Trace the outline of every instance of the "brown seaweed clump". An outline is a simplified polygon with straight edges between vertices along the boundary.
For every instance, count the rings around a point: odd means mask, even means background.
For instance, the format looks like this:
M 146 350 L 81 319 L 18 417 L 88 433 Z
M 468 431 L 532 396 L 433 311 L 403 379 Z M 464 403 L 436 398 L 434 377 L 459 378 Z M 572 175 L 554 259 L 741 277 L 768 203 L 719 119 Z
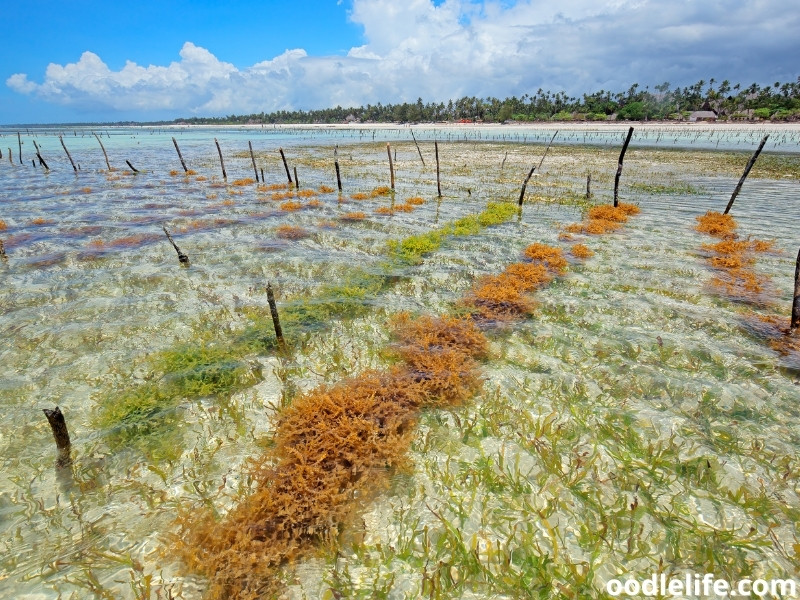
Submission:
M 695 228 L 698 232 L 705 233 L 711 236 L 725 238 L 733 236 L 737 227 L 737 224 L 731 215 L 709 211 L 704 215 L 696 217 L 698 223 Z
M 366 214 L 364 212 L 357 211 L 353 212 L 349 212 L 341 215 L 340 219 L 344 221 L 358 221 L 362 220 L 366 218 Z
M 581 259 L 585 259 L 589 258 L 594 255 L 594 252 L 585 245 L 581 243 L 577 243 L 572 246 L 570 251 L 572 255 L 576 258 Z
M 402 464 L 413 436 L 413 428 L 420 409 L 429 405 L 458 404 L 476 392 L 482 384 L 475 359 L 486 354 L 487 341 L 475 325 L 465 319 L 398 316 L 395 325 L 395 354 L 401 361 L 387 371 L 370 371 L 332 386 L 322 386 L 299 397 L 279 416 L 273 447 L 253 463 L 251 471 L 256 490 L 218 522 L 210 509 L 182 515 L 170 551 L 176 551 L 192 571 L 209 578 L 208 597 L 240 600 L 262 598 L 277 590 L 276 569 L 285 562 L 309 552 L 319 540 L 329 538 L 352 510 L 352 501 L 357 491 L 371 489 L 386 476 L 387 469 Z
M 609 205 L 604 205 L 592 207 L 587 214 L 587 218 L 582 222 L 569 225 L 565 228 L 565 233 L 592 234 L 602 234 L 617 230 L 627 221 L 629 216 L 637 214 L 641 211 L 638 206 L 625 203 L 619 203 L 616 207 Z
M 310 232 L 302 227 L 287 225 L 281 225 L 276 230 L 276 236 L 283 239 L 296 240 L 305 238 L 310 236 Z
M 464 302 L 472 311 L 473 318 L 480 322 L 503 322 L 519 318 L 531 313 L 534 305 L 527 294 L 550 281 L 554 275 L 561 275 L 567 263 L 560 249 L 539 243 L 534 243 L 525 249 L 524 253 L 533 263 L 515 263 L 508 266 L 501 274 L 483 277 L 468 294 Z

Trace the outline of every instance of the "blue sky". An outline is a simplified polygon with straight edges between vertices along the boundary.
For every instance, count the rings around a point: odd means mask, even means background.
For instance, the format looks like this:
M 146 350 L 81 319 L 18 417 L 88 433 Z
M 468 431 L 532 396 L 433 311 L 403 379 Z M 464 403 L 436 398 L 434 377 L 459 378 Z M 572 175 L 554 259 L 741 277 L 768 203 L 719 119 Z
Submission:
M 674 87 L 713 77 L 743 84 L 795 80 L 800 73 L 800 13 L 792 0 L 574 0 L 556 5 L 552 0 L 483 1 L 469 0 L 314 0 L 243 2 L 53 2 L 46 0 L 38 3 L 4 2 L 0 10 L 0 123 L 167 119 L 341 105 L 446 99 L 469 95 L 502 97 L 534 92 L 539 88 L 578 94 L 602 89 L 625 90 L 634 82 L 652 86 L 668 80 Z

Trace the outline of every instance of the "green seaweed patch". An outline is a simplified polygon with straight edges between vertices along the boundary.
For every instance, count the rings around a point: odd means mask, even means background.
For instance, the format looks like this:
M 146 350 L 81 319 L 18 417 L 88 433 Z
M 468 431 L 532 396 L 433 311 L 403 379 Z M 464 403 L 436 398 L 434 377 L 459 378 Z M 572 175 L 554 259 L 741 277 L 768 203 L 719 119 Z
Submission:
M 480 232 L 483 228 L 504 223 L 512 218 L 518 212 L 515 204 L 504 202 L 490 202 L 481 213 L 464 217 L 427 233 L 414 235 L 399 241 L 393 240 L 387 244 L 387 251 L 392 259 L 413 265 L 421 264 L 424 256 L 439 249 L 447 236 L 461 236 L 474 235 Z
M 701 189 L 688 183 L 682 183 L 678 182 L 670 184 L 665 184 L 638 182 L 633 182 L 629 184 L 631 189 L 642 192 L 652 194 L 668 194 L 677 195 L 681 194 L 696 195 L 701 193 Z

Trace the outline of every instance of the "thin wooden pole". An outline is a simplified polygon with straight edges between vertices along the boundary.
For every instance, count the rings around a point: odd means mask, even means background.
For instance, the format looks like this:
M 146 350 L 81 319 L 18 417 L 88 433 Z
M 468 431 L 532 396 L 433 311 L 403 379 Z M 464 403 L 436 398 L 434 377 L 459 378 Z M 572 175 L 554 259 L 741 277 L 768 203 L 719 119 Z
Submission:
M 57 405 L 54 409 L 42 409 L 47 418 L 53 434 L 58 451 L 59 457 L 57 461 L 57 466 L 67 466 L 70 462 L 70 455 L 71 443 L 69 434 L 63 414 Z
M 299 180 L 296 166 L 293 167 L 295 188 L 299 190 L 300 185 L 299 184 Z
M 285 343 L 280 323 L 279 316 L 272 288 L 270 283 L 269 282 L 266 289 L 268 301 L 278 346 L 281 351 L 285 350 Z
M 136 174 L 137 174 L 141 172 L 135 168 L 131 163 L 129 160 L 126 160 L 127 165 L 131 168 L 132 171 Z
M 765 144 L 769 136 L 767 133 L 762 139 L 757 149 L 748 162 L 744 171 L 735 189 L 723 214 L 728 214 L 750 171 L 755 163 Z
M 631 125 L 628 132 L 619 157 L 618 164 L 618 168 L 615 176 L 614 193 L 614 207 L 618 207 L 618 188 L 623 166 L 623 160 L 633 133 L 634 129 Z
M 110 172 L 112 170 L 110 165 L 106 151 L 102 142 L 95 132 L 93 132 L 93 134 L 99 143 L 103 152 L 107 166 L 107 168 Z
M 591 187 L 590 189 L 591 183 L 591 173 L 587 173 L 586 192 L 586 197 L 588 200 L 591 196 Z
M 172 237 L 166 228 L 167 227 L 162 227 L 169 241 L 177 253 L 178 257 L 180 263 L 185 266 L 189 266 L 189 260 L 188 256 L 181 251 L 174 241 Z
M 394 190 L 395 188 L 395 180 L 393 164 L 391 150 L 389 142 L 387 145 L 387 152 L 389 161 L 390 175 L 391 189 Z
M 44 166 L 47 171 L 50 171 L 49 167 L 41 155 L 40 149 L 38 145 L 34 139 L 33 141 L 36 152 L 36 155 L 38 159 L 41 166 Z
M 264 176 L 264 172 L 263 168 L 260 168 L 261 178 L 261 180 L 262 184 L 265 180 Z
M 435 140 L 434 144 L 435 144 L 436 173 L 437 185 L 437 197 L 440 198 L 442 197 L 441 187 L 440 180 L 440 166 L 438 145 L 438 141 Z
M 279 152 L 281 156 L 285 170 L 289 185 L 293 183 L 291 175 L 288 166 L 283 149 L 279 147 Z
M 59 139 L 62 146 L 72 166 L 75 173 L 77 174 L 77 168 L 65 144 L 61 135 L 59 135 Z
M 338 144 L 334 150 L 334 162 L 337 182 L 338 190 L 341 195 L 342 192 L 342 186 L 340 174 L 340 169 L 338 159 Z
M 172 137 L 172 140 L 180 160 L 180 161 L 185 173 L 188 171 L 177 142 L 175 137 Z
M 416 140 L 413 129 L 409 130 L 411 131 L 412 138 L 418 151 L 419 156 L 422 163 L 423 167 L 425 166 L 425 162 L 422 155 L 420 148 Z
M 259 178 L 258 171 L 257 169 L 251 142 L 248 139 L 248 143 L 252 164 L 254 170 L 255 178 L 255 179 L 257 183 L 259 182 Z
M 8 155 L 10 163 L 10 164 L 14 165 L 13 160 L 11 148 L 9 146 L 8 151 Z
M 546 148 L 538 164 L 533 166 L 532 167 L 523 183 L 518 201 L 518 205 L 521 207 L 524 201 L 524 197 L 527 185 L 535 170 L 541 167 L 553 141 L 558 133 L 558 130 L 556 130 Z
M 800 252 L 799 250 L 796 263 L 793 300 L 792 309 L 790 328 L 794 330 L 800 326 Z
M 21 138 L 19 130 L 17 133 L 18 138 L 19 156 L 19 160 L 20 164 L 23 164 L 22 153 Z
M 227 183 L 227 174 L 225 169 L 223 157 L 220 146 L 216 138 L 214 138 L 214 141 L 217 148 L 220 160 L 223 177 L 223 178 Z

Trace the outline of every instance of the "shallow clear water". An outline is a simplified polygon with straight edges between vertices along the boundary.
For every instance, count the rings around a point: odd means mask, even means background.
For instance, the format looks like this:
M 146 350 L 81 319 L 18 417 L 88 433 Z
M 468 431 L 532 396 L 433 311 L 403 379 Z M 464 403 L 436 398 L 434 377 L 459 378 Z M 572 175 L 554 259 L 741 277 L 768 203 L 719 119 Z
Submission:
M 368 313 L 306 337 L 294 363 L 286 364 L 267 354 L 247 357 L 261 377 L 229 398 L 200 398 L 180 403 L 152 447 L 118 447 L 94 420 L 100 398 L 148 378 L 147 356 L 208 332 L 221 338 L 244 327 L 247 310 L 266 311 L 265 284 L 270 280 L 286 303 L 359 270 L 380 272 L 386 243 L 482 210 L 488 200 L 517 198 L 519 184 L 542 146 L 442 143 L 445 198 L 437 203 L 430 145 L 424 146 L 425 168 L 405 131 L 379 131 L 380 142 L 397 140 L 397 202 L 414 194 L 427 201 L 413 212 L 380 217 L 373 210 L 392 203 L 388 196 L 354 201 L 348 195 L 388 184 L 386 151 L 361 132 L 183 131 L 177 141 L 195 176 L 184 178 L 168 132 L 121 129 L 103 139 L 117 172 L 107 173 L 97 141 L 80 131 L 64 139 L 82 171 L 74 176 L 55 136 L 37 138 L 50 171 L 0 164 L 0 233 L 9 259 L 0 266 L 0 331 L 6 343 L 0 353 L 0 399 L 4 420 L 0 433 L 0 588 L 7 594 L 31 599 L 109 590 L 116 597 L 143 597 L 147 585 L 196 598 L 203 585 L 154 552 L 179 508 L 212 501 L 223 510 L 248 489 L 240 468 L 268 439 L 271 414 L 288 386 L 301 390 L 382 364 L 386 316 L 400 309 L 445 312 L 481 274 L 499 272 L 533 240 L 558 245 L 561 226 L 581 219 L 583 176 L 593 169 L 597 201 L 607 201 L 616 164 L 615 150 L 574 158 L 567 147 L 552 153 L 528 193 L 556 200 L 526 205 L 520 218 L 472 236 L 451 239 L 419 266 L 398 271 L 396 284 L 368 301 Z M 500 544 L 513 556 L 550 555 L 556 570 L 571 564 L 591 565 L 594 585 L 621 571 L 643 572 L 663 558 L 680 568 L 710 567 L 700 547 L 714 547 L 732 576 L 746 568 L 768 574 L 796 575 L 800 422 L 797 355 L 775 352 L 752 315 L 788 315 L 799 228 L 788 216 L 796 211 L 799 172 L 780 179 L 748 179 L 734 209 L 741 235 L 775 240 L 776 252 L 760 255 L 754 269 L 772 281 L 764 302 L 754 305 L 729 299 L 709 286 L 713 275 L 699 246 L 713 240 L 693 230 L 695 216 L 724 205 L 737 177 L 651 161 L 644 150 L 632 154 L 622 181 L 691 186 L 694 193 L 651 193 L 623 185 L 623 198 L 640 204 L 642 213 L 613 235 L 583 239 L 597 254 L 535 295 L 539 305 L 532 319 L 493 333 L 493 357 L 486 366 L 486 391 L 463 411 L 424 415 L 409 472 L 396 475 L 395 488 L 364 507 L 359 542 L 342 542 L 355 595 L 369 596 L 392 575 L 397 597 L 417 597 L 425 560 L 461 570 L 456 542 L 429 508 L 458 524 L 468 547 Z M 333 144 L 338 144 L 346 195 L 319 194 L 321 205 L 287 213 L 267 190 L 221 185 L 214 136 L 224 149 L 229 180 L 253 176 L 246 140 L 250 139 L 270 184 L 286 179 L 276 147 L 283 146 L 305 189 L 333 186 Z M 56 470 L 52 437 L 40 409 L 57 403 L 65 410 L 76 458 L 72 470 Z M 343 560 L 324 556 L 296 568 L 297 594 L 319 595 Z M 603 526 L 597 502 L 613 513 L 611 532 L 628 531 L 624 508 L 636 496 L 644 508 L 630 519 L 640 531 L 631 541 L 598 542 L 589 535 Z M 467 589 L 451 582 L 451 597 L 500 592 L 477 576 Z M 312 234 L 303 240 L 278 239 L 277 225 L 301 225 Z M 192 265 L 183 269 L 160 226 L 167 225 Z M 340 219 L 350 210 L 367 213 L 361 222 Z M 125 159 L 144 172 L 136 177 L 123 172 Z M 23 157 L 30 159 L 33 139 L 24 137 Z M 433 542 L 427 549 L 420 538 L 424 524 Z M 713 531 L 728 533 L 736 543 L 717 540 Z M 673 512 L 682 515 L 675 526 L 663 524 Z M 16 136 L 0 138 L 16 152 Z M 575 465 L 591 459 L 594 472 Z M 561 429 L 545 431 L 548 418 Z

